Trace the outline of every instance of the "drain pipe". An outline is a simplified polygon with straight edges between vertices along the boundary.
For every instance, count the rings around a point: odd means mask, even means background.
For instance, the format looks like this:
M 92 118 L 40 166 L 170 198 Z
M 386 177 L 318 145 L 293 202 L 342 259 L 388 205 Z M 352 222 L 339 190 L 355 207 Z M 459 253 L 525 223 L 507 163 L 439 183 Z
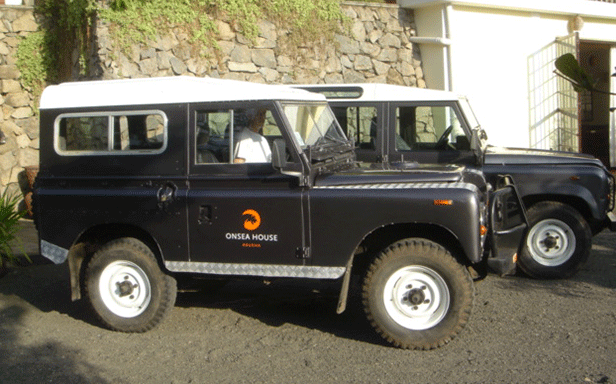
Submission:
M 441 11 L 441 15 L 443 22 L 443 26 L 442 26 L 444 37 L 420 37 L 416 36 L 407 38 L 410 42 L 420 44 L 428 44 L 441 45 L 445 51 L 443 69 L 445 91 L 453 91 L 452 74 L 452 69 L 451 60 L 452 62 L 451 48 L 452 42 L 450 30 L 450 25 L 449 25 L 453 8 L 451 4 L 446 4 Z

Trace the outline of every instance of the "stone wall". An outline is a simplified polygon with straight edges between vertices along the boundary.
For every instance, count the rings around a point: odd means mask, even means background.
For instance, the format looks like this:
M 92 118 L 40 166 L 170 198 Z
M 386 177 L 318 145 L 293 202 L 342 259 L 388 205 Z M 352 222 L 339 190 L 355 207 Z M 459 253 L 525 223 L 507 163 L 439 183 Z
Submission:
M 26 192 L 28 187 L 23 169 L 28 166 L 38 165 L 39 133 L 38 117 L 35 113 L 35 101 L 32 93 L 21 84 L 19 71 L 16 65 L 16 50 L 22 37 L 37 30 L 38 26 L 33 15 L 33 10 L 29 7 L 20 7 L 0 6 L 0 102 L 2 106 L 0 110 L 0 139 L 4 138 L 4 144 L 0 144 L 0 192 L 4 191 L 5 187 L 9 186 L 11 192 L 21 191 Z
M 280 31 L 269 21 L 259 22 L 260 34 L 255 44 L 234 31 L 230 25 L 221 21 L 217 22 L 220 33 L 219 45 L 221 49 L 216 55 L 204 56 L 189 43 L 189 35 L 178 33 L 159 37 L 153 44 L 132 46 L 129 54 L 122 53 L 114 44 L 109 34 L 109 26 L 99 21 L 96 26 L 88 79 L 110 79 L 181 75 L 192 76 L 206 76 L 255 82 L 284 84 L 377 82 L 425 87 L 419 51 L 407 38 L 415 34 L 413 14 L 395 5 L 353 2 L 344 2 L 342 7 L 351 20 L 350 34 L 336 34 L 332 42 L 323 40 L 311 47 L 284 47 L 284 31 Z M 2 109 L 0 113 L 0 128 L 6 137 L 6 144 L 0 144 L 0 191 L 7 187 L 25 192 L 24 167 L 38 164 L 38 119 L 34 111 L 34 97 L 21 85 L 19 72 L 16 67 L 15 51 L 21 37 L 36 30 L 37 26 L 31 8 L 0 6 L 0 76 Z
M 349 35 L 336 34 L 333 41 L 321 41 L 313 47 L 283 47 L 283 33 L 267 20 L 259 23 L 260 34 L 255 44 L 233 30 L 229 24 L 218 20 L 217 25 L 221 34 L 219 44 L 221 49 L 216 58 L 201 57 L 203 52 L 194 49 L 188 41 L 189 36 L 181 33 L 161 37 L 149 46 L 137 45 L 133 46 L 130 54 L 118 52 L 108 34 L 108 26 L 103 23 L 97 25 L 98 49 L 93 66 L 92 77 L 109 79 L 179 75 L 206 76 L 265 83 L 337 83 L 378 82 L 425 87 L 419 53 L 416 46 L 408 42 L 408 37 L 415 34 L 415 27 L 412 13 L 395 5 L 352 2 L 344 2 L 343 9 L 352 21 Z

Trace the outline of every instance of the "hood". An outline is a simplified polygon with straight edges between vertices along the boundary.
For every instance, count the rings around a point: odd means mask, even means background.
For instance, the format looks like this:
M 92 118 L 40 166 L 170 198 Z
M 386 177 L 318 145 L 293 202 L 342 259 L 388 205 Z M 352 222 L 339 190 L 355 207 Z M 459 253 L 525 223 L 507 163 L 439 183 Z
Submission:
M 603 167 L 601 161 L 590 155 L 579 153 L 556 151 L 522 148 L 511 148 L 488 146 L 485 153 L 485 164 L 560 164 L 583 164 Z
M 361 163 L 358 167 L 336 173 L 324 174 L 318 175 L 315 181 L 315 186 L 334 186 L 368 184 L 409 183 L 447 183 L 464 182 L 465 166 L 449 165 L 423 165 L 412 168 L 408 168 L 402 169 L 389 166 L 386 164 L 373 164 Z

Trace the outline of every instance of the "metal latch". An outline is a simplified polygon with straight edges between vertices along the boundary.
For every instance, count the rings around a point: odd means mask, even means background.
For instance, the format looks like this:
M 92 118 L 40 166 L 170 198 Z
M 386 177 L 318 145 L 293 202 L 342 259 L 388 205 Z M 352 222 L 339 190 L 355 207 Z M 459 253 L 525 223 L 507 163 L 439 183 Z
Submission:
M 310 247 L 299 247 L 297 248 L 296 249 L 296 257 L 300 259 L 306 259 L 310 258 Z

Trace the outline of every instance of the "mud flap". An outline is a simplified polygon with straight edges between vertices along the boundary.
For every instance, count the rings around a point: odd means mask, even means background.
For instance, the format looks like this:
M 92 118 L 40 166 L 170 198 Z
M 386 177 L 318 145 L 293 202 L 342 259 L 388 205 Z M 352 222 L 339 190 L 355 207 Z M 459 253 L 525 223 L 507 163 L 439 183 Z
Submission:
M 514 274 L 516 270 L 516 261 L 528 228 L 528 221 L 526 215 L 526 211 L 511 177 L 509 176 L 503 176 L 499 181 L 497 190 L 491 194 L 489 215 L 490 225 L 490 235 L 491 253 L 487 261 L 489 269 L 502 276 Z

